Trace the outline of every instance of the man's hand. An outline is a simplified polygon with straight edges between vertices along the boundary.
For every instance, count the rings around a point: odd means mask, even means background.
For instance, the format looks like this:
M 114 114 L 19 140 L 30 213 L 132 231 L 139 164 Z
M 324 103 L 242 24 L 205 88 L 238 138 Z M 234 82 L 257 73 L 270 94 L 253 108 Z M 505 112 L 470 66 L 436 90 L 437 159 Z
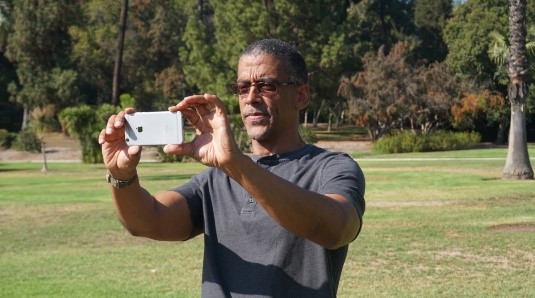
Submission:
M 136 173 L 136 168 L 139 162 L 141 153 L 141 146 L 128 146 L 125 141 L 125 119 L 124 115 L 127 113 L 130 114 L 136 111 L 132 108 L 128 108 L 116 115 L 112 115 L 108 120 L 106 127 L 101 132 L 98 139 L 102 149 L 104 163 L 110 173 L 115 179 L 124 180 L 132 178 Z
M 178 145 L 168 145 L 164 147 L 164 152 L 170 154 L 183 155 L 187 155 L 208 166 L 222 168 L 231 162 L 237 156 L 242 156 L 232 134 L 223 102 L 214 95 L 205 94 L 203 95 L 195 95 L 187 97 L 177 105 L 169 108 L 169 111 L 173 112 L 180 111 L 196 129 L 196 136 L 191 142 Z

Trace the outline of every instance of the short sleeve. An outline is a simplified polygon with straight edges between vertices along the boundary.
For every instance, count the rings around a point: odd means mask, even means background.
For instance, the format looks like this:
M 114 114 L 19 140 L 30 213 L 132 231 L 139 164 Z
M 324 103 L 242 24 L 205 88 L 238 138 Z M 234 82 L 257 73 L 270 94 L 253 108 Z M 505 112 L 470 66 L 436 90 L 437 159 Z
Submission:
M 365 209 L 365 202 L 364 198 L 365 190 L 365 177 L 360 167 L 354 159 L 345 154 L 340 154 L 329 157 L 331 158 L 326 162 L 322 171 L 322 183 L 321 190 L 322 194 L 326 194 L 330 193 L 342 195 L 352 202 L 356 209 L 362 225 L 362 219 Z
M 192 235 L 196 235 L 203 231 L 204 227 L 204 222 L 202 196 L 203 185 L 207 179 L 208 175 L 207 170 L 194 176 L 186 183 L 174 189 L 174 190 L 182 195 L 186 200 L 189 209 L 193 227 Z

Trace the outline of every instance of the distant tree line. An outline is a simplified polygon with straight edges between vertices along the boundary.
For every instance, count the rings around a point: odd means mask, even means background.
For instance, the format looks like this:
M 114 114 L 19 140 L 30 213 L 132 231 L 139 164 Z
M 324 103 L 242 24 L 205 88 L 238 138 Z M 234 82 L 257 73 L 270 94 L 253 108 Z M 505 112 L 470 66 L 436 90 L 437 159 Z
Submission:
M 320 121 L 334 125 L 355 124 L 366 128 L 371 138 L 377 139 L 392 130 L 408 130 L 424 134 L 439 129 L 443 130 L 478 131 L 487 140 L 502 142 L 506 140 L 510 109 L 507 100 L 508 76 L 503 53 L 508 47 L 508 0 L 474 0 L 462 1 L 440 0 L 267 0 L 260 1 L 175 0 L 129 0 L 120 87 L 120 93 L 140 110 L 154 110 L 165 109 L 187 95 L 202 92 L 216 93 L 226 102 L 231 112 L 237 113 L 237 100 L 226 87 L 236 79 L 236 66 L 239 52 L 252 41 L 263 38 L 279 38 L 289 42 L 302 52 L 309 67 L 313 103 L 303 114 L 303 121 L 315 125 Z M 52 106 L 58 115 L 64 109 L 79 106 L 120 105 L 112 100 L 112 80 L 122 1 L 90 0 L 24 1 L 0 0 L 0 127 L 16 132 L 27 127 L 34 109 Z M 529 71 L 529 97 L 526 102 L 528 138 L 535 139 L 535 67 L 532 61 Z M 527 42 L 535 42 L 535 0 L 527 4 Z M 529 57 L 535 57 L 535 47 L 528 47 Z

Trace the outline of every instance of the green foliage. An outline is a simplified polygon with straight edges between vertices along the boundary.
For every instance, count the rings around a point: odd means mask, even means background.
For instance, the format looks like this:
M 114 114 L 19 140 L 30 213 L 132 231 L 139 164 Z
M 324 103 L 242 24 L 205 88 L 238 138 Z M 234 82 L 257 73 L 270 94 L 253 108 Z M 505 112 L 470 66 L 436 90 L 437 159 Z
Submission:
M 447 54 L 447 47 L 443 39 L 442 34 L 444 28 L 451 13 L 453 5 L 451 0 L 414 0 L 414 22 L 417 29 L 420 42 L 415 51 L 420 59 L 425 59 L 430 62 L 443 61 Z
M 138 0 L 129 2 L 127 29 L 123 57 L 120 91 L 135 97 L 137 110 L 161 110 L 194 93 L 212 93 L 227 101 L 233 100 L 227 87 L 235 78 L 239 52 L 250 42 L 263 38 L 279 38 L 292 44 L 302 53 L 309 67 L 311 102 L 308 109 L 313 115 L 313 122 L 339 119 L 350 98 L 337 96 L 341 81 L 347 81 L 363 68 L 363 57 L 368 53 L 376 53 L 381 48 L 387 56 L 400 41 L 411 45 L 405 59 L 414 65 L 442 62 L 447 53 L 447 65 L 459 75 L 478 78 L 478 83 L 506 94 L 507 73 L 505 68 L 494 64 L 489 57 L 490 32 L 496 31 L 506 36 L 508 28 L 508 4 L 506 0 L 473 0 L 452 2 L 447 0 L 383 1 L 296 0 L 260 1 L 193 1 Z M 12 108 L 7 102 L 9 98 L 27 113 L 35 107 L 55 103 L 59 109 L 81 103 L 100 104 L 110 101 L 114 60 L 117 42 L 120 2 L 99 0 L 77 1 L 41 1 L 35 2 L 3 0 L 0 5 L 0 126 L 15 130 L 22 117 L 11 117 L 15 114 L 22 115 L 22 111 Z M 535 19 L 535 1 L 527 1 L 527 27 L 532 26 Z M 382 118 L 378 109 L 374 118 Z M 242 133 L 236 130 L 236 137 L 241 138 Z M 400 86 L 411 92 L 412 87 Z M 389 97 L 380 99 L 389 102 Z
M 60 121 L 65 128 L 68 134 L 78 139 L 82 149 L 82 158 L 84 163 L 102 163 L 102 158 L 100 146 L 98 143 L 98 136 L 103 128 L 105 127 L 108 119 L 111 115 L 120 111 L 120 108 L 107 104 L 103 104 L 97 108 L 86 105 L 82 105 L 77 107 L 70 107 L 63 110 L 59 113 L 59 117 Z
M 178 155 L 166 154 L 163 150 L 163 146 L 157 146 L 157 151 L 159 160 L 164 163 L 173 163 L 178 162 L 178 163 L 182 162 L 188 158 L 183 155 Z
M 217 61 L 214 61 L 215 57 L 213 53 L 213 44 L 207 35 L 206 30 L 206 26 L 192 15 L 187 22 L 183 38 L 184 44 L 180 49 L 180 60 L 182 61 L 186 82 L 192 86 L 194 86 L 202 92 L 208 92 L 208 90 L 215 90 L 216 80 L 219 76 L 214 77 L 213 73 L 221 69 Z
M 70 41 L 66 29 L 77 21 L 78 5 L 69 1 L 38 2 L 31 5 L 25 2 L 14 1 L 11 21 L 12 31 L 7 39 L 6 56 L 16 67 L 17 81 L 11 83 L 8 88 L 14 101 L 28 109 L 49 104 L 56 104 L 60 106 L 76 103 L 78 93 L 77 88 L 77 72 L 71 69 L 71 65 L 69 57 L 70 47 Z
M 495 72 L 495 68 L 489 58 L 487 53 L 489 49 L 490 41 L 489 34 L 493 31 L 501 30 L 508 27 L 508 1 L 504 0 L 472 0 L 457 6 L 453 11 L 453 17 L 449 20 L 444 32 L 444 39 L 448 47 L 449 51 L 446 61 L 448 65 L 461 74 L 475 76 L 481 81 L 487 80 L 491 78 Z
M 2 148 L 6 149 L 11 147 L 12 143 L 16 137 L 16 135 L 12 133 L 11 134 L 8 130 L 1 128 L 0 129 L 0 148 Z
M 443 151 L 468 149 L 479 143 L 481 138 L 479 134 L 474 132 L 436 132 L 429 134 L 414 134 L 413 132 L 397 132 L 382 138 L 373 144 L 373 152 L 383 154 L 395 153 L 418 152 Z
M 502 30 L 489 32 L 489 37 L 490 41 L 488 53 L 489 57 L 496 67 L 496 70 L 494 74 L 494 80 L 501 85 L 508 85 L 509 81 L 509 77 L 507 72 L 510 53 L 508 35 Z M 535 25 L 532 25 L 527 28 L 526 43 L 526 52 L 529 61 L 534 61 L 535 57 Z M 535 79 L 535 63 L 529 64 L 531 77 Z
M 364 1 L 353 1 L 347 10 L 347 14 L 348 37 L 358 51 L 359 56 L 363 56 L 365 52 L 376 52 L 380 47 L 384 47 L 387 53 L 396 43 L 403 41 L 407 41 L 414 38 L 413 8 L 413 1 L 378 1 L 366 0 Z
M 14 143 L 14 147 L 18 150 L 30 152 L 34 152 L 36 153 L 41 152 L 41 141 L 38 137 L 34 131 L 26 129 L 27 130 L 23 130 L 18 133 Z
M 121 94 L 119 99 L 120 103 L 120 107 L 123 109 L 130 107 L 135 108 L 136 106 L 136 101 L 134 97 L 132 95 L 125 93 L 126 94 Z
M 127 31 L 125 36 L 120 90 L 129 93 L 137 100 L 136 105 L 139 110 L 152 110 L 162 106 L 168 106 L 169 85 L 173 83 L 175 88 L 172 92 L 176 95 L 185 93 L 186 87 L 179 81 L 168 82 L 165 76 L 171 72 L 174 80 L 180 80 L 183 75 L 178 60 L 178 49 L 182 46 L 181 37 L 183 33 L 187 16 L 183 10 L 183 1 L 174 1 L 152 0 L 150 1 L 130 1 L 128 10 L 127 23 Z M 92 100 L 96 99 L 97 103 L 109 102 L 111 97 L 111 85 L 115 53 L 116 49 L 120 8 L 120 2 L 112 1 L 91 0 L 82 2 L 81 6 L 83 23 L 69 28 L 69 33 L 73 40 L 73 47 L 72 56 L 80 72 L 80 80 L 84 92 Z
M 305 142 L 305 143 L 312 144 L 317 142 L 318 140 L 318 138 L 313 129 L 309 127 L 300 126 L 299 128 L 299 132 L 301 137 Z

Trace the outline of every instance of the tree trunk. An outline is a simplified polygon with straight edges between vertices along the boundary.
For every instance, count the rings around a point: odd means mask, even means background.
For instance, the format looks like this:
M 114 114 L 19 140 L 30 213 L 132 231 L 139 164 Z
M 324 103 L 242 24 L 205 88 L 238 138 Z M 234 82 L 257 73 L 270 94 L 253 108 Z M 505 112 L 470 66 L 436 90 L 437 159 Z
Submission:
M 327 132 L 331 132 L 332 118 L 332 112 L 329 112 L 328 119 L 328 121 Z
M 325 101 L 326 100 L 322 100 L 320 105 L 317 111 L 314 112 L 313 119 L 313 125 L 312 123 L 313 128 L 317 128 L 318 123 L 320 115 L 321 115 L 321 111 L 324 105 Z
M 24 104 L 23 111 L 23 117 L 21 127 L 21 131 L 27 130 L 26 129 L 27 127 L 30 119 L 29 110 L 29 108 L 25 105 Z
M 496 145 L 500 145 L 504 144 L 505 140 L 504 141 L 504 136 L 506 132 L 507 123 L 506 119 L 501 119 L 499 123 L 496 139 L 495 143 Z
M 41 149 L 43 157 L 43 163 L 42 167 L 41 172 L 48 172 L 47 158 L 46 153 L 46 149 L 44 140 L 41 140 Z
M 511 119 L 509 137 L 508 152 L 505 166 L 503 171 L 502 178 L 509 180 L 532 179 L 534 178 L 533 174 L 533 170 L 530 163 L 527 145 L 527 138 L 525 124 L 525 114 L 524 105 L 512 104 L 511 107 Z
M 128 0 L 123 0 L 121 11 L 120 20 L 120 25 L 118 37 L 118 42 L 116 51 L 116 55 L 114 69 L 112 88 L 112 94 L 111 105 L 118 105 L 119 91 L 119 87 L 121 70 L 122 64 L 122 59 L 124 44 L 124 39 L 126 28 L 126 24 L 128 4 Z
M 533 170 L 531 166 L 527 146 L 527 138 L 525 120 L 525 105 L 528 94 L 528 89 L 526 81 L 529 68 L 526 52 L 526 29 L 525 25 L 526 17 L 526 0 L 509 0 L 510 15 L 509 16 L 510 29 L 509 33 L 510 47 L 510 54 L 508 70 L 510 80 L 508 90 L 508 95 L 511 106 L 511 116 L 509 138 L 508 152 L 505 166 L 502 175 L 502 179 L 520 180 L 521 179 L 534 179 Z
M 204 1 L 202 0 L 197 0 L 197 5 L 198 19 L 202 22 L 204 19 Z

